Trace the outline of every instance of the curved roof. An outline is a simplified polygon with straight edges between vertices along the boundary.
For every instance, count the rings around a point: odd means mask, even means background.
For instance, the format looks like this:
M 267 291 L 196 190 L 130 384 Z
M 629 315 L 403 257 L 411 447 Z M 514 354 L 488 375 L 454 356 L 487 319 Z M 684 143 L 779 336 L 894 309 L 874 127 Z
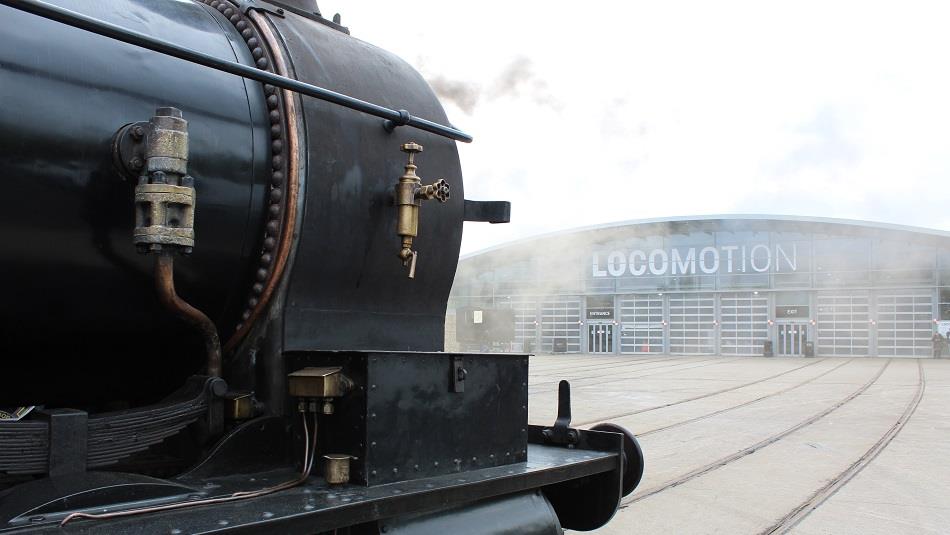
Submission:
M 718 215 L 680 216 L 660 218 L 636 219 L 588 226 L 542 234 L 505 243 L 461 256 L 460 262 L 526 244 L 539 245 L 543 242 L 581 235 L 587 233 L 598 235 L 590 241 L 606 240 L 621 232 L 625 235 L 685 234 L 690 232 L 739 231 L 779 231 L 890 238 L 896 238 L 925 243 L 950 246 L 950 232 L 926 228 L 867 221 L 805 216 L 752 214 L 722 214 Z

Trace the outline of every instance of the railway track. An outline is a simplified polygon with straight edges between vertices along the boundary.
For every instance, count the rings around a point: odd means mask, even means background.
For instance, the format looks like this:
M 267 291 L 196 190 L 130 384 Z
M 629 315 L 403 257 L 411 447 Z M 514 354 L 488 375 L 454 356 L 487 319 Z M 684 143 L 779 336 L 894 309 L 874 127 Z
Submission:
M 603 421 L 609 421 L 625 417 L 652 411 L 677 405 L 707 398 L 726 393 L 757 384 L 780 377 L 801 369 L 823 362 L 826 359 L 822 359 L 809 362 L 803 365 L 769 376 L 745 383 L 688 398 L 667 403 L 651 407 L 609 415 L 593 420 L 577 422 L 574 424 L 580 426 L 587 425 Z
M 804 501 L 774 524 L 759 533 L 761 535 L 782 534 L 787 533 L 830 498 L 862 471 L 886 448 L 901 431 L 917 410 L 926 389 L 926 380 L 921 359 L 918 359 L 918 381 L 916 393 L 907 405 L 904 411 L 894 424 L 885 432 L 877 442 L 847 468 L 815 492 Z
M 578 378 L 582 380 L 593 379 L 598 379 L 606 377 L 613 377 L 613 379 L 606 380 L 596 383 L 597 386 L 610 383 L 667 373 L 715 365 L 723 364 L 740 360 L 737 358 L 725 359 L 721 357 L 714 357 L 714 358 L 697 361 L 693 361 L 686 363 L 679 363 L 653 367 L 643 368 L 636 371 L 663 370 L 658 372 L 632 376 L 617 377 L 616 373 L 584 377 Z M 542 388 L 529 389 L 529 394 L 536 394 L 556 390 L 559 381 L 553 382 L 546 381 L 541 385 L 547 385 Z M 572 382 L 572 386 L 591 386 L 589 385 L 574 385 Z M 694 366 L 686 366 L 686 364 L 697 364 Z M 534 388 L 540 385 L 533 385 Z
M 646 361 L 639 363 L 616 366 L 616 368 L 625 368 L 629 371 L 617 370 L 607 371 L 603 368 L 595 369 L 590 369 L 582 368 L 569 370 L 570 373 L 555 372 L 548 374 L 531 374 L 535 378 L 540 376 L 545 378 L 532 386 L 544 384 L 558 384 L 565 375 L 569 376 L 572 382 L 580 380 L 601 378 L 606 377 L 614 377 L 621 373 L 631 373 L 646 370 L 677 366 L 700 362 L 706 362 L 720 359 L 711 357 L 698 360 L 689 360 L 685 361 L 681 359 L 672 360 L 669 358 Z M 592 373 L 588 375 L 581 375 L 584 371 Z M 555 379 L 548 379 L 552 377 Z
M 603 363 L 577 364 L 569 366 L 564 366 L 553 369 L 539 369 L 533 366 L 531 368 L 534 375 L 547 375 L 566 371 L 589 370 L 596 370 L 609 369 L 653 362 L 676 360 L 675 357 L 666 356 L 664 357 L 657 357 L 646 359 L 633 359 L 623 362 L 612 361 Z
M 678 422 L 649 430 L 644 432 L 636 433 L 636 437 L 641 437 L 646 436 L 670 429 L 696 422 L 757 403 L 766 399 L 780 395 L 799 388 L 816 380 L 852 362 L 854 359 L 849 359 L 817 375 L 788 387 L 782 389 L 736 405 Z M 800 367 L 789 371 L 794 371 L 802 368 Z
M 622 502 L 620 508 L 625 508 L 635 503 L 680 485 L 735 462 L 761 449 L 777 442 L 799 430 L 815 423 L 856 398 L 865 392 L 880 378 L 891 363 L 893 359 L 888 359 L 872 378 L 859 388 L 844 398 L 829 407 L 790 427 L 741 450 L 704 465 L 661 485 L 637 494 Z

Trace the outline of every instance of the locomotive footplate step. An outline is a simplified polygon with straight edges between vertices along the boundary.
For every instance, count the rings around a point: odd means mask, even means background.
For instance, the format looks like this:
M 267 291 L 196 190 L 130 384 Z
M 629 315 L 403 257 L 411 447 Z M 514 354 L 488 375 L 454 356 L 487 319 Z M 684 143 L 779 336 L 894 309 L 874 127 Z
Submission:
M 329 487 L 319 478 L 313 476 L 308 484 L 247 501 L 219 504 L 213 507 L 195 507 L 151 514 L 147 523 L 133 517 L 104 520 L 76 520 L 65 526 L 66 533 L 114 533 L 127 529 L 143 534 L 235 532 L 252 533 L 313 533 L 376 520 L 454 506 L 543 487 L 554 488 L 557 484 L 580 478 L 618 471 L 619 458 L 616 451 L 598 451 L 529 444 L 526 462 L 410 481 L 366 487 L 355 485 Z M 208 497 L 225 496 L 238 491 L 257 489 L 291 479 L 298 473 L 289 469 L 192 481 L 182 478 L 181 483 L 207 491 Z M 34 526 L 35 532 L 62 533 L 57 523 Z

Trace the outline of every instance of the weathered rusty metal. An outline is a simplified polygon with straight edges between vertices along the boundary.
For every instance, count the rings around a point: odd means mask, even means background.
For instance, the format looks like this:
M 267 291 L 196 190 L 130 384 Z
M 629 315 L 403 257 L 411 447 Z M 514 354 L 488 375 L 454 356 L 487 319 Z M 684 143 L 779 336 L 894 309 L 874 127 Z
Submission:
M 195 196 L 194 179 L 187 174 L 188 152 L 189 148 L 187 125 L 180 110 L 169 107 L 157 108 L 154 116 L 145 125 L 139 124 L 123 127 L 116 136 L 120 140 L 114 143 L 114 148 L 129 144 L 121 141 L 126 136 L 136 140 L 144 139 L 144 168 L 135 191 L 135 228 L 133 232 L 133 241 L 141 252 L 159 251 L 166 246 L 174 246 L 184 253 L 190 253 L 195 243 L 194 220 Z

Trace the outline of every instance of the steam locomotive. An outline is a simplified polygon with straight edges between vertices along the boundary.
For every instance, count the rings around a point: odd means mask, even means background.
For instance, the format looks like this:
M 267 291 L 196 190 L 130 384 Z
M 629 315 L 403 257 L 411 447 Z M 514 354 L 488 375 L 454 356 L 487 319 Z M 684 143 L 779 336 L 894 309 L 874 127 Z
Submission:
M 0 213 L 0 336 L 5 346 L 0 377 L 0 497 L 0 532 L 144 533 L 560 533 L 563 528 L 590 530 L 605 524 L 642 477 L 643 459 L 633 435 L 609 423 L 590 430 L 570 428 L 570 385 L 560 384 L 557 421 L 548 426 L 528 426 L 528 355 L 443 353 L 445 312 L 465 221 L 507 222 L 508 203 L 467 201 L 455 142 L 472 139 L 450 125 L 435 95 L 420 75 L 393 55 L 351 37 L 346 27 L 321 15 L 314 0 L 0 0 L 0 184 L 5 202 Z

